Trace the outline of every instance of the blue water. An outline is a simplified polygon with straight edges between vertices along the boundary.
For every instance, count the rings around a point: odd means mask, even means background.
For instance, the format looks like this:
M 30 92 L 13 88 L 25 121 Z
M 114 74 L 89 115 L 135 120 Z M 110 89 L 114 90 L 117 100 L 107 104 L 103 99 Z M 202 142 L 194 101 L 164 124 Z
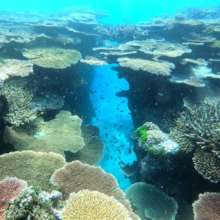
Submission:
M 113 71 L 110 66 L 98 67 L 94 72 L 94 78 L 93 82 L 91 86 L 91 93 L 90 97 L 92 102 L 95 113 L 92 123 L 100 128 L 100 134 L 104 144 L 105 150 L 104 157 L 100 165 L 108 172 L 112 173 L 117 179 L 121 187 L 125 189 L 130 185 L 130 181 L 124 174 L 120 166 L 131 164 L 137 159 L 133 151 L 133 145 L 131 141 L 131 138 L 134 127 L 130 111 L 128 107 L 128 100 L 125 98 L 117 96 L 117 93 L 123 90 L 128 90 L 129 86 L 126 80 L 118 78 L 117 72 Z
M 100 11 L 104 11 L 112 16 L 105 21 L 112 23 L 132 23 L 136 22 L 150 19 L 155 16 L 170 15 L 174 15 L 176 12 L 185 8 L 194 7 L 211 7 L 220 5 L 220 0 L 199 0 L 195 1 L 191 0 L 185 0 L 181 1 L 177 0 L 91 0 L 76 0 L 78 1 L 70 0 L 31 0 L 11 0 L 5 1 L 1 0 L 0 9 L 4 10 L 24 10 L 41 11 L 42 13 L 49 12 L 54 12 L 61 11 L 68 8 L 74 8 Z

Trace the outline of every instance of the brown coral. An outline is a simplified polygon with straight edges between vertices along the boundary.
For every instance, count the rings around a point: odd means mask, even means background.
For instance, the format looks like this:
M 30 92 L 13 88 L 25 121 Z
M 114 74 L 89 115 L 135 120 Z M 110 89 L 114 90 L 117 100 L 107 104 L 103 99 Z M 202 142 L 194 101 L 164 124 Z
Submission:
M 65 162 L 64 158 L 61 155 L 53 153 L 45 153 L 29 151 L 23 151 L 21 152 L 13 152 L 1 155 L 0 158 L 0 180 L 8 176 L 14 176 L 20 179 L 26 180 L 28 184 L 31 185 L 42 188 L 44 190 L 51 190 L 51 185 L 49 182 L 49 180 L 54 171 L 59 168 L 64 166 Z
M 115 178 L 110 174 L 106 173 L 105 171 L 100 168 L 83 163 L 79 161 L 75 161 L 65 165 L 63 168 L 56 170 L 51 179 L 52 183 L 57 186 L 64 194 L 66 196 L 73 192 L 77 193 L 77 192 L 81 190 L 86 189 L 93 191 L 98 191 L 110 196 L 113 196 L 120 201 L 128 206 L 128 203 L 123 192 L 120 189 L 117 183 Z
M 1 181 L 0 182 L 0 220 L 3 220 L 4 218 L 6 208 L 7 210 L 8 204 L 8 203 L 12 201 L 17 198 L 20 193 L 27 187 L 27 183 L 25 181 L 17 179 L 18 178 L 12 177 L 8 177 Z
M 108 196 L 102 193 L 95 191 L 82 190 L 75 194 L 75 193 L 71 194 L 63 213 L 63 220 L 105 220 L 103 219 L 110 220 L 132 220 L 127 209 L 119 202 L 113 197 Z
M 220 218 L 220 193 L 215 193 L 207 192 L 203 194 L 201 194 L 200 193 L 199 198 L 195 203 L 194 201 L 193 208 L 194 212 L 195 220 L 219 220 Z

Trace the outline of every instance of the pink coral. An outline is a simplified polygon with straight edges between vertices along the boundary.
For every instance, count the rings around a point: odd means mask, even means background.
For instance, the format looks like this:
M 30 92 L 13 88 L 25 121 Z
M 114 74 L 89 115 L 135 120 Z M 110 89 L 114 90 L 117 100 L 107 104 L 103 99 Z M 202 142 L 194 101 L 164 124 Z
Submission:
M 193 207 L 195 218 L 195 220 L 219 220 L 220 218 L 220 193 L 214 193 L 206 192 L 208 193 L 201 194 L 200 193 L 199 198 L 195 203 L 194 201 Z
M 7 210 L 8 204 L 11 200 L 12 201 L 17 198 L 18 195 L 27 187 L 27 183 L 25 181 L 17 179 L 18 178 L 12 177 L 8 177 L 1 181 L 0 182 L 0 220 L 4 220 L 4 215 L 6 208 Z

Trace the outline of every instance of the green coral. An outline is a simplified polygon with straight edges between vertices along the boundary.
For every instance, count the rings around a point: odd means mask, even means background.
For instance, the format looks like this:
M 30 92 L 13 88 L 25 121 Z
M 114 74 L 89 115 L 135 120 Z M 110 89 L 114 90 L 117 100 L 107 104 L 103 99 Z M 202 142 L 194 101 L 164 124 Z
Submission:
M 142 143 L 145 143 L 147 141 L 148 137 L 148 130 L 146 126 L 143 126 L 138 128 L 136 134 L 137 132 L 137 136 Z
M 48 193 L 41 191 L 37 188 L 33 187 L 29 187 L 21 193 L 21 194 L 17 199 L 10 203 L 9 207 L 7 208 L 6 213 L 5 219 L 8 220 L 28 219 L 33 220 L 54 220 L 56 219 L 54 214 L 53 207 L 53 203 L 50 198 Z

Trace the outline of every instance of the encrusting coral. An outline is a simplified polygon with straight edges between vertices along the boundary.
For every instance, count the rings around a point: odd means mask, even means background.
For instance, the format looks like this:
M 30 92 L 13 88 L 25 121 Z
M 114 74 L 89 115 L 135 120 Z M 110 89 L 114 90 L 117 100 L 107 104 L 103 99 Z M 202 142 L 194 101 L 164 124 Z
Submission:
M 23 52 L 23 56 L 28 59 L 34 64 L 38 66 L 46 68 L 59 69 L 64 69 L 71 66 L 76 64 L 80 61 L 81 57 L 81 53 L 75 50 L 58 48 L 34 48 L 32 49 L 27 49 Z
M 27 183 L 25 181 L 18 179 L 14 177 L 8 177 L 1 181 L 0 182 L 0 220 L 4 220 L 5 218 L 5 214 L 6 210 L 8 207 L 9 203 L 16 199 L 26 188 L 27 187 Z
M 6 127 L 4 134 L 4 140 L 9 143 L 13 145 L 17 150 L 31 150 L 45 152 L 53 152 L 58 153 L 64 155 L 64 152 L 67 151 L 74 153 L 78 152 L 83 148 L 85 144 L 82 136 L 81 135 L 81 128 L 82 120 L 78 116 L 74 115 L 67 111 L 60 111 L 55 118 L 49 121 L 44 121 L 43 118 L 39 118 L 34 121 L 26 127 L 22 127 L 18 128 L 14 127 Z
M 194 220 L 219 220 L 220 218 L 220 193 L 211 192 L 207 192 L 199 195 L 199 199 L 193 203 L 193 207 L 194 215 L 195 216 Z
M 0 180 L 1 180 L 8 176 L 16 177 L 20 179 L 25 180 L 30 185 L 38 187 L 44 190 L 49 190 L 53 188 L 49 181 L 51 176 L 55 170 L 60 168 L 64 166 L 65 162 L 64 158 L 61 155 L 53 153 L 46 153 L 30 151 L 24 151 L 20 152 L 16 151 L 18 152 L 13 152 L 1 155 L 0 158 Z
M 62 216 L 63 220 L 105 220 L 103 219 L 110 220 L 132 220 L 127 209 L 119 202 L 113 197 L 108 196 L 102 193 L 95 191 L 82 190 L 77 193 L 75 193 L 71 194 L 69 199 L 65 208 Z

